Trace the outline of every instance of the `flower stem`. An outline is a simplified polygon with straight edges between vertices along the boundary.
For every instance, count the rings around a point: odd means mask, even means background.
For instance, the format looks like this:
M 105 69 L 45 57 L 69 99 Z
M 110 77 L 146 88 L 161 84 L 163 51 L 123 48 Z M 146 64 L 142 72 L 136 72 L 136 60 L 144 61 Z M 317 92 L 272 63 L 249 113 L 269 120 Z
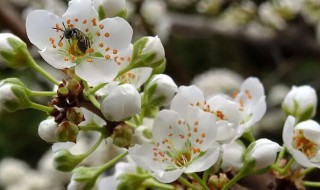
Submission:
M 203 190 L 209 190 L 209 189 L 205 182 L 203 181 L 202 180 L 196 173 L 191 173 L 190 175 L 192 176 L 194 180 L 195 180 L 201 185 L 202 189 Z
M 288 170 L 289 170 L 291 166 L 294 162 L 295 161 L 294 158 L 291 158 L 287 164 L 286 163 L 285 167 L 280 169 L 279 172 L 282 176 L 283 175 L 286 174 Z
M 30 108 L 31 108 L 39 110 L 48 113 L 46 114 L 50 114 L 54 109 L 50 107 L 39 104 L 32 102 L 31 101 Z
M 279 154 L 275 163 L 278 167 L 280 163 L 280 162 L 284 155 L 286 151 L 286 148 L 283 144 L 283 148 Z
M 82 153 L 83 158 L 84 158 L 88 157 L 91 153 L 95 151 L 101 143 L 104 138 L 104 135 L 101 135 L 97 142 L 86 152 L 83 154 Z
M 57 85 L 61 84 L 58 82 L 60 81 L 58 81 L 43 69 L 38 65 L 37 64 L 30 54 L 27 50 L 28 49 L 23 49 L 25 50 L 22 50 L 24 54 L 25 54 L 27 59 L 27 63 L 30 67 L 36 71 L 41 74 L 50 81 Z
M 99 84 L 94 87 L 90 89 L 90 94 L 94 94 L 95 93 L 100 89 L 106 85 L 108 83 L 103 83 Z
M 89 95 L 88 97 L 90 101 L 91 101 L 94 106 L 100 110 L 101 109 L 101 105 L 100 104 L 97 100 L 94 95 Z
M 301 174 L 305 175 L 311 172 L 315 169 L 317 168 L 313 167 L 312 168 L 308 168 L 303 170 Z
M 181 177 L 178 178 L 178 182 L 182 183 L 181 184 L 194 190 L 197 190 L 197 188 L 187 180 L 181 176 Z
M 101 166 L 101 169 L 100 167 L 98 174 L 99 172 L 98 176 L 99 175 L 109 168 L 113 166 L 115 164 L 120 160 L 126 156 L 127 154 L 128 156 L 128 151 L 125 152 L 119 155 L 110 161 L 105 164 Z
M 304 186 L 315 187 L 320 187 L 320 182 L 305 181 L 304 181 L 303 184 Z
M 31 91 L 27 94 L 30 96 L 53 96 L 57 94 L 57 92 L 53 91 Z

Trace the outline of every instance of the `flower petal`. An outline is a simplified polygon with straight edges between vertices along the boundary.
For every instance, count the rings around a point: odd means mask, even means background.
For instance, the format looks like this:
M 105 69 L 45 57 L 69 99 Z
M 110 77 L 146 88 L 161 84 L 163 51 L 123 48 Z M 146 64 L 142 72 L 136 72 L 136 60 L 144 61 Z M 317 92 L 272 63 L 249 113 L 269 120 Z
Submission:
M 171 144 L 172 142 L 173 149 L 180 150 L 184 150 L 185 146 L 185 143 L 187 139 L 188 129 L 187 125 L 183 118 L 176 112 L 172 110 L 163 110 L 159 112 L 158 113 L 155 119 L 152 132 L 154 141 L 159 143 L 161 148 L 162 146 L 166 147 L 163 149 L 167 149 L 167 145 L 166 143 L 162 143 L 160 142 L 167 141 Z
M 92 112 L 87 109 L 83 107 L 80 108 L 84 116 L 84 121 L 78 124 L 80 125 L 77 126 L 85 126 L 89 124 L 94 123 L 98 125 L 99 126 L 107 125 L 106 124 L 106 122 L 101 118 Z
M 86 19 L 91 19 L 87 21 L 90 22 L 92 21 L 90 20 L 94 18 L 98 19 L 98 14 L 96 10 L 94 8 L 91 0 L 71 0 L 69 2 L 67 11 L 62 16 L 63 20 L 67 20 L 68 19 L 72 20 L 77 19 L 82 22 L 82 21 Z M 98 23 L 98 20 L 97 21 Z
M 318 144 L 320 144 L 320 126 L 316 121 L 312 120 L 309 120 L 301 122 L 296 125 L 295 130 L 303 130 L 304 134 L 305 137 L 314 142 Z
M 141 87 L 141 85 L 145 83 L 150 76 L 152 72 L 152 68 L 148 67 L 141 67 L 133 69 L 129 72 L 135 73 L 135 75 L 137 78 L 134 84 L 131 84 L 137 88 L 137 89 Z
M 132 38 L 133 32 L 132 28 L 128 22 L 124 19 L 119 17 L 115 17 L 113 18 L 107 18 L 100 21 L 100 24 L 104 26 L 104 28 L 100 30 L 101 36 L 96 40 L 103 42 L 112 49 L 114 49 L 121 50 L 126 49 L 130 46 Z
M 184 117 L 187 118 L 187 113 L 185 108 L 191 104 L 196 105 L 197 102 L 201 102 L 201 104 L 204 100 L 204 97 L 202 92 L 196 86 L 192 85 L 193 86 L 180 86 L 175 97 L 172 99 L 170 109 L 176 111 Z
M 84 80 L 89 82 L 95 84 L 112 81 L 116 76 L 119 70 L 118 66 L 115 62 L 110 59 L 111 60 L 101 59 L 93 59 L 90 63 L 85 61 L 81 63 L 75 67 L 75 72 L 78 76 Z
M 50 42 L 49 38 L 60 39 L 59 35 L 61 35 L 60 33 L 56 32 L 57 31 L 53 29 L 57 23 L 61 23 L 62 21 L 58 16 L 54 14 L 44 10 L 35 10 L 28 15 L 26 19 L 26 30 L 29 40 L 36 46 L 41 50 L 44 50 L 49 44 L 50 46 Z
M 219 157 L 220 153 L 220 149 L 218 146 L 214 146 L 216 147 L 211 148 L 206 151 L 204 155 L 203 155 L 198 159 L 195 160 L 186 168 L 185 173 L 191 173 L 204 171 L 208 169 L 214 164 L 215 164 Z
M 154 177 L 158 180 L 163 183 L 170 183 L 176 180 L 181 176 L 184 171 L 184 169 L 176 169 L 178 170 L 169 171 L 159 170 L 153 171 L 155 172 L 151 175 Z
M 56 69 L 60 69 L 69 68 L 76 65 L 76 64 L 69 61 L 65 61 L 63 55 L 59 54 L 58 51 L 56 51 L 53 49 L 49 47 L 48 49 L 46 48 L 39 52 L 43 59 L 52 66 L 56 68 Z

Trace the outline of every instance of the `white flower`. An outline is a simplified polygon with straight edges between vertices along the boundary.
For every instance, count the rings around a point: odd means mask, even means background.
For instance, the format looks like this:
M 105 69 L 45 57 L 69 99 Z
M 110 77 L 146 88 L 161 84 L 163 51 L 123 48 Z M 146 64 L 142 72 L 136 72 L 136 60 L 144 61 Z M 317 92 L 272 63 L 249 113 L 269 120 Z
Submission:
M 320 140 L 319 142 L 320 136 L 320 125 L 316 122 L 312 120 L 303 121 L 295 125 L 295 118 L 289 115 L 285 123 L 282 136 L 284 143 L 286 147 L 290 153 L 294 158 L 296 162 L 305 167 L 315 167 L 320 168 L 320 156 L 319 158 L 320 150 Z
M 4 51 L 2 50 L 9 51 L 14 51 L 13 47 L 12 46 L 9 42 L 8 39 L 12 38 L 13 39 L 21 43 L 21 44 L 25 44 L 20 38 L 15 35 L 14 35 L 10 33 L 0 33 L 0 51 Z
M 317 100 L 317 96 L 315 91 L 312 87 L 307 85 L 297 87 L 295 86 L 294 85 L 287 95 L 284 100 L 282 105 L 284 110 L 287 114 L 292 115 L 301 119 L 308 119 L 312 118 L 315 114 L 316 112 Z
M 220 149 L 215 140 L 217 133 L 216 134 L 215 116 L 196 108 L 187 108 L 188 112 L 188 116 L 184 117 L 175 111 L 171 110 L 163 110 L 158 113 L 155 119 L 152 134 L 155 144 L 150 144 L 146 143 L 141 145 L 136 145 L 128 150 L 130 155 L 139 167 L 151 171 L 153 176 L 158 180 L 164 183 L 169 183 L 174 181 L 183 173 L 189 173 L 205 171 L 213 165 L 217 160 L 220 153 Z
M 39 136 L 45 141 L 49 143 L 52 143 L 57 141 L 56 133 L 55 132 L 58 127 L 58 125 L 54 120 L 54 118 L 49 118 L 45 120 L 44 120 L 39 124 L 38 131 Z
M 151 63 L 156 63 L 160 61 L 164 60 L 165 56 L 165 53 L 164 48 L 161 42 L 159 37 L 157 36 L 153 37 L 149 36 L 150 37 L 146 37 L 148 41 L 147 42 L 145 46 L 142 51 L 142 55 L 144 54 L 151 53 L 155 53 L 155 57 L 152 59 Z
M 258 170 L 259 170 L 271 165 L 275 161 L 277 154 L 277 152 L 281 151 L 282 147 L 279 144 L 269 140 L 270 139 L 260 139 L 256 141 L 255 140 L 252 150 L 246 156 L 246 158 L 253 158 L 255 161 L 255 169 Z
M 93 4 L 96 10 L 101 11 L 103 11 L 104 16 L 108 18 L 112 17 L 120 15 L 118 14 L 126 11 L 126 1 L 124 0 L 93 0 Z
M 98 126 L 102 127 L 102 126 L 106 125 L 106 122 L 101 118 L 97 115 L 87 109 L 82 107 L 81 109 L 80 107 L 82 114 L 83 112 L 84 117 L 84 121 L 83 121 L 78 125 L 79 127 L 86 126 Z
M 147 85 L 145 93 L 149 93 L 150 97 L 149 97 L 151 102 L 153 101 L 157 101 L 156 105 L 163 106 L 164 106 L 168 105 L 177 91 L 178 89 L 177 85 L 174 82 L 170 76 L 163 74 L 158 74 L 153 77 Z M 148 90 L 150 90 L 153 92 L 148 92 Z
M 238 93 L 234 94 L 234 100 L 239 103 L 240 106 L 241 118 L 240 128 L 237 136 L 239 137 L 251 127 L 259 121 L 261 120 L 261 119 L 264 115 L 266 111 L 266 99 L 263 85 L 261 83 L 258 78 L 252 77 L 248 77 L 242 84 Z
M 216 140 L 222 143 L 227 143 L 234 139 L 238 132 L 239 122 L 240 124 L 240 118 L 239 105 L 226 97 L 221 95 L 217 95 L 205 101 L 203 94 L 197 87 L 193 86 L 180 86 L 177 93 L 173 99 L 171 103 L 171 109 L 176 111 L 183 116 L 187 117 L 187 107 L 195 107 L 200 109 L 213 115 L 217 118 L 216 122 L 217 126 L 217 135 Z
M 233 171 L 238 171 L 243 165 L 243 161 L 242 156 L 245 150 L 245 147 L 239 143 L 238 143 L 235 141 L 232 142 L 228 144 L 223 144 L 222 147 L 223 151 L 221 168 L 225 171 L 227 171 L 230 169 Z
M 270 1 L 266 1 L 259 6 L 258 12 L 259 16 L 263 22 L 268 24 L 276 28 L 277 29 L 284 29 L 287 25 L 287 24 L 284 18 L 279 15 L 276 9 Z
M 146 20 L 149 24 L 154 25 L 165 15 L 167 9 L 166 8 L 166 3 L 162 1 L 152 0 L 147 0 L 146 2 L 145 0 L 141 8 L 141 14 Z
M 61 19 L 55 14 L 42 10 L 33 11 L 26 19 L 26 27 L 28 36 L 31 42 L 39 48 L 41 56 L 50 64 L 57 69 L 61 69 L 75 67 L 75 73 L 81 78 L 91 83 L 110 82 L 115 78 L 119 70 L 118 63 L 131 58 L 132 57 L 119 57 L 122 51 L 126 51 L 131 42 L 132 34 L 132 29 L 128 22 L 120 17 L 108 18 L 99 21 L 97 12 L 94 8 L 91 0 L 70 0 L 68 9 Z
M 122 84 L 124 85 L 117 86 L 103 101 L 101 105 L 101 110 L 105 118 L 112 121 L 120 121 L 128 118 L 134 115 L 139 113 L 141 108 L 141 99 L 140 95 L 134 86 L 133 86 L 129 84 Z
M 26 175 L 27 175 L 29 168 L 27 164 L 19 160 L 11 158 L 4 158 L 6 159 L 2 159 L 0 163 L 0 184 L 4 186 L 8 186 L 12 185 L 18 181 Z

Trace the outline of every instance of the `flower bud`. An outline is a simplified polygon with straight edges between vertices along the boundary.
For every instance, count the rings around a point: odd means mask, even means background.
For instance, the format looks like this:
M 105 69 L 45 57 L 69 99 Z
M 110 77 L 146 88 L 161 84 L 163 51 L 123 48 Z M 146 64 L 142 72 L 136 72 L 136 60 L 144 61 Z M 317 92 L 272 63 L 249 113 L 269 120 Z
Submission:
M 145 66 L 154 68 L 162 64 L 165 60 L 165 53 L 164 48 L 158 36 L 153 37 L 149 36 L 148 37 L 144 37 L 139 40 L 134 44 L 133 57 L 132 63 L 137 67 L 141 67 Z M 135 61 L 140 60 L 137 62 Z
M 147 93 L 147 95 L 149 99 L 149 103 L 153 105 L 160 106 L 165 106 L 169 104 L 173 97 L 176 92 L 177 92 L 178 88 L 177 86 L 172 79 L 172 78 L 167 75 L 163 74 L 157 74 L 159 75 L 155 75 L 147 85 L 145 93 Z
M 113 144 L 114 144 L 120 147 L 129 147 L 133 142 L 133 134 L 134 132 L 133 128 L 124 123 L 121 124 L 114 128 L 112 136 L 113 136 Z
M 310 86 L 306 85 L 298 87 L 294 86 L 293 86 L 289 93 L 288 93 L 283 102 L 282 105 L 283 110 L 289 115 L 293 115 L 301 121 L 306 120 L 311 118 L 316 114 L 317 96 L 315 90 Z
M 54 160 L 53 164 L 56 169 L 60 171 L 68 172 L 71 171 L 83 160 L 81 156 L 74 155 L 69 152 L 69 151 L 65 149 L 63 149 L 56 151 L 54 154 Z
M 114 88 L 111 92 L 102 102 L 101 106 L 101 110 L 105 118 L 112 121 L 119 121 L 124 120 L 134 115 L 139 113 L 141 108 L 141 99 L 140 95 L 136 89 L 135 88 L 135 87 L 129 84 L 124 84 Z
M 64 121 L 58 125 L 58 127 L 55 132 L 56 134 L 56 136 L 59 142 L 66 142 L 68 141 L 75 142 L 77 135 L 79 131 L 79 129 L 77 125 L 69 121 Z
M 225 173 L 219 173 L 219 176 L 215 175 L 210 176 L 210 178 L 208 180 L 208 184 L 213 186 L 217 188 L 218 189 L 222 189 L 226 183 L 227 184 L 230 181 Z
M 2 58 L 7 66 L 14 69 L 26 67 L 25 63 L 27 58 L 25 52 L 27 48 L 26 44 L 18 37 L 10 33 L 0 33 L 0 58 Z
M 99 19 L 101 20 L 105 18 L 109 18 L 118 16 L 124 18 L 126 15 L 126 4 L 125 0 L 94 0 L 93 3 L 94 6 L 97 11 L 98 11 L 99 15 Z
M 56 132 L 55 132 L 58 127 L 58 125 L 54 120 L 54 118 L 49 118 L 47 119 L 42 121 L 39 125 L 38 129 L 38 133 L 40 137 L 40 138 L 49 143 L 52 143 L 57 142 Z
M 254 166 L 255 170 L 260 170 L 265 168 L 269 166 L 274 163 L 275 160 L 277 155 L 277 152 L 281 151 L 282 147 L 277 143 L 274 142 L 267 139 L 260 139 L 250 144 L 248 148 L 249 152 L 245 155 L 245 162 L 247 163 L 253 160 L 254 160 Z
M 6 111 L 13 112 L 17 110 L 29 108 L 31 104 L 31 102 L 28 97 L 27 92 L 28 92 L 25 87 L 18 84 L 12 83 L 8 81 L 2 81 L 0 84 L 0 109 L 5 109 Z
M 223 144 L 222 147 L 223 151 L 221 168 L 225 171 L 227 171 L 231 169 L 232 171 L 236 171 L 240 170 L 243 165 L 243 163 L 242 156 L 245 150 L 245 147 L 241 144 L 236 142 L 232 142 L 228 144 Z
M 84 167 L 82 166 L 77 168 L 72 172 L 74 173 L 71 178 L 71 182 L 69 184 L 67 189 L 70 190 L 83 190 L 90 189 L 94 186 L 98 176 L 100 167 Z
M 84 119 L 84 116 L 80 108 L 76 107 L 71 107 L 73 108 L 68 109 L 66 116 L 68 120 L 69 121 L 70 121 L 77 125 L 81 123 Z

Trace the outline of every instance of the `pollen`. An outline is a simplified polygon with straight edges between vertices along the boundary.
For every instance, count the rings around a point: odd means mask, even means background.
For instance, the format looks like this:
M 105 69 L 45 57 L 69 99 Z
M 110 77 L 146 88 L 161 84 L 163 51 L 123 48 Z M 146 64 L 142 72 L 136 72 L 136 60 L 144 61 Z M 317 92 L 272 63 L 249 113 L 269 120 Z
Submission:
M 105 44 L 101 43 L 98 45 L 102 48 L 104 45 Z
M 56 45 L 54 44 L 51 45 L 53 46 L 51 47 L 56 48 Z
M 87 22 L 87 20 L 86 19 L 81 23 L 86 24 Z
M 92 59 L 87 59 L 87 62 L 92 63 Z
M 117 54 L 118 52 L 118 50 L 114 49 L 113 50 L 113 54 Z
M 225 117 L 222 111 L 217 111 L 216 113 L 217 117 L 221 120 L 225 120 Z
M 74 25 L 72 24 L 68 24 L 68 27 L 73 28 L 74 28 Z
M 100 29 L 103 29 L 104 27 L 103 23 L 102 25 L 101 23 L 99 26 Z
M 185 136 L 181 134 L 179 135 L 182 140 L 183 138 L 184 140 Z
M 105 51 L 109 51 L 110 49 L 110 47 L 106 47 L 105 50 Z
M 194 125 L 198 125 L 199 123 L 200 122 L 196 121 L 195 120 Z
M 93 53 L 94 51 L 94 49 L 92 48 L 88 48 L 87 51 L 89 53 Z
M 50 37 L 49 40 L 51 43 L 52 45 L 54 42 L 54 38 Z
M 62 41 L 61 43 L 60 41 L 58 44 L 59 47 L 62 47 L 63 45 Z
M 65 56 L 64 61 L 69 61 L 68 57 L 66 57 Z
M 76 22 L 80 21 L 76 18 L 73 20 Z
M 104 35 L 105 37 L 109 37 L 110 35 L 107 31 Z
M 206 136 L 205 132 L 204 134 L 203 132 L 201 135 L 202 138 L 205 138 Z
M 71 23 L 71 20 L 69 19 L 66 21 L 68 25 Z
M 197 133 L 195 132 L 198 132 L 198 128 L 194 128 L 193 131 L 193 132 Z
M 100 32 L 96 32 L 96 35 L 99 36 L 100 36 Z
M 249 90 L 245 90 L 245 94 L 247 95 L 248 99 L 252 99 L 252 96 Z
M 127 61 L 131 61 L 131 57 L 127 57 Z
M 105 57 L 106 59 L 110 59 L 110 55 L 106 55 Z
M 89 28 L 86 28 L 85 31 L 88 32 L 89 32 Z

